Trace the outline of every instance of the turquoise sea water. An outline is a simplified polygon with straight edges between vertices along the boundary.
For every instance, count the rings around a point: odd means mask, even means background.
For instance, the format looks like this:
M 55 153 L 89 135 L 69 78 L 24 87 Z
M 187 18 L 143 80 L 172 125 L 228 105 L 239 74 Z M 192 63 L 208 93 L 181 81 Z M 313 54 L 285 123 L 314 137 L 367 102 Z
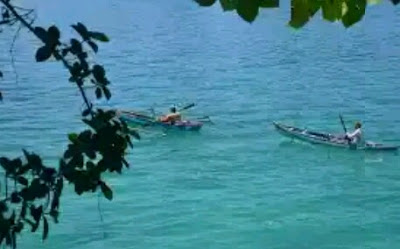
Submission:
M 105 31 L 111 38 L 112 42 L 100 46 L 100 52 L 95 59 L 106 66 L 112 85 L 113 101 L 97 103 L 103 106 L 138 109 L 146 109 L 153 106 L 160 112 L 166 111 L 170 105 L 194 102 L 198 105 L 184 114 L 190 117 L 210 115 L 216 125 L 207 125 L 198 133 L 178 133 L 163 135 L 158 132 L 147 132 L 128 157 L 133 167 L 121 176 L 109 176 L 114 192 L 113 202 L 100 198 L 103 222 L 98 211 L 98 198 L 96 194 L 78 198 L 69 187 L 62 202 L 61 224 L 51 226 L 49 240 L 42 244 L 40 234 L 23 233 L 19 248 L 202 248 L 317 248 L 321 249 L 346 248 L 400 248 L 400 185 L 399 156 L 395 154 L 356 153 L 291 142 L 274 131 L 271 122 L 276 120 L 324 131 L 342 132 L 338 114 L 343 113 L 349 128 L 355 120 L 363 121 L 368 139 L 400 144 L 399 113 L 400 11 L 388 3 L 370 7 L 363 22 L 347 30 L 340 25 L 321 21 L 319 13 L 302 31 L 294 32 L 285 25 L 290 16 L 288 3 L 283 3 L 280 9 L 261 12 L 259 17 L 251 26 L 232 13 L 224 13 L 218 5 L 203 10 L 191 1 L 180 0 L 158 1 L 153 0 L 91 1 L 20 1 L 21 5 L 36 6 L 38 13 L 37 25 L 58 24 L 67 40 L 73 33 L 70 24 L 81 21 L 91 28 Z M 12 40 L 4 30 L 1 41 L 0 66 L 6 77 L 0 84 L 5 100 L 0 106 L 0 150 L 2 155 L 17 156 L 23 147 L 44 155 L 49 164 L 57 160 L 66 146 L 66 133 L 85 128 L 79 119 L 82 103 L 79 93 L 67 80 L 67 73 L 57 62 L 44 64 L 34 63 L 34 50 L 40 45 L 28 32 L 22 32 L 15 45 L 16 67 L 19 76 L 17 84 L 10 64 L 8 50 Z

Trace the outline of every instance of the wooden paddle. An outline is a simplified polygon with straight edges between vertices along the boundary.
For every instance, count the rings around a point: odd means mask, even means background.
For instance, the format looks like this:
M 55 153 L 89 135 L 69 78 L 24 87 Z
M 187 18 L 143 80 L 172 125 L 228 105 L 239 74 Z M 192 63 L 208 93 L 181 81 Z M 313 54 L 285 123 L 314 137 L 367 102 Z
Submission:
M 339 115 L 341 122 L 343 128 L 345 133 L 345 138 L 348 142 L 348 145 L 351 146 L 351 142 L 350 138 L 347 137 L 347 130 L 345 124 L 343 120 L 343 118 L 341 114 L 339 114 Z
M 341 114 L 339 114 L 339 115 L 343 129 L 344 129 L 345 134 L 347 134 L 347 130 L 343 120 L 343 118 Z
M 190 103 L 192 104 L 189 104 L 179 109 L 176 110 L 179 112 L 180 112 L 191 108 L 195 106 L 195 103 Z
M 195 105 L 196 104 L 192 103 L 190 104 L 189 104 L 178 110 L 179 111 L 181 111 L 186 110 L 195 106 Z

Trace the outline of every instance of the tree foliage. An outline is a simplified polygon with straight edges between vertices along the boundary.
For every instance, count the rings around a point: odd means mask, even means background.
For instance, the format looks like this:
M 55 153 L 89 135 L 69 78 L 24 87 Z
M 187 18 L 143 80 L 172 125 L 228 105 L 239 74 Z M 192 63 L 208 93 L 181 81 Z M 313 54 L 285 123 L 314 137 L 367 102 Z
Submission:
M 105 68 L 98 64 L 91 65 L 88 61 L 88 48 L 97 53 L 99 49 L 97 42 L 108 42 L 109 38 L 102 32 L 91 30 L 81 23 L 77 23 L 70 26 L 77 32 L 77 37 L 66 41 L 60 40 L 61 32 L 56 26 L 44 27 L 34 26 L 28 21 L 30 10 L 26 10 L 14 5 L 8 0 L 0 0 L 3 5 L 0 25 L 12 25 L 20 23 L 42 42 L 42 46 L 38 48 L 34 55 L 36 61 L 42 63 L 51 59 L 58 61 L 66 68 L 69 73 L 68 80 L 78 88 L 87 108 L 82 113 L 82 121 L 88 127 L 79 133 L 72 133 L 68 135 L 69 143 L 57 165 L 46 166 L 39 155 L 23 150 L 23 157 L 14 158 L 0 157 L 0 164 L 4 172 L 4 182 L 3 197 L 0 201 L 0 246 L 4 243 L 8 246 L 15 248 L 17 244 L 16 235 L 22 232 L 26 226 L 31 232 L 35 232 L 42 226 L 42 239 L 47 239 L 49 232 L 49 219 L 58 222 L 62 192 L 66 181 L 74 187 L 75 192 L 79 195 L 100 190 L 108 200 L 112 200 L 113 194 L 111 189 L 104 180 L 104 173 L 111 172 L 122 173 L 123 168 L 128 168 L 129 164 L 125 158 L 126 151 L 133 146 L 130 135 L 133 135 L 126 123 L 118 118 L 113 110 L 95 109 L 87 96 L 83 87 L 88 84 L 94 85 L 97 98 L 111 99 L 111 93 L 108 87 L 110 83 Z M 134 137 L 140 139 L 137 133 Z M 0 77 L 4 76 L 0 72 Z
M 65 182 L 71 184 L 78 195 L 100 190 L 108 200 L 113 200 L 113 192 L 104 179 L 104 174 L 108 172 L 121 174 L 124 167 L 128 169 L 129 165 L 125 158 L 126 150 L 132 147 L 131 135 L 140 140 L 140 135 L 128 129 L 127 124 L 118 118 L 115 111 L 109 110 L 95 109 L 85 93 L 84 86 L 88 84 L 95 86 L 95 97 L 110 99 L 112 95 L 108 87 L 110 83 L 105 68 L 101 65 L 88 63 L 88 49 L 98 53 L 99 49 L 98 42 L 109 42 L 109 37 L 105 34 L 95 30 L 91 30 L 83 24 L 79 22 L 70 26 L 76 31 L 77 37 L 66 41 L 60 40 L 61 33 L 57 26 L 43 27 L 33 26 L 34 21 L 31 17 L 33 10 L 25 9 L 14 5 L 11 0 L 0 0 L 1 6 L 0 26 L 12 26 L 19 23 L 43 43 L 34 54 L 35 61 L 42 63 L 53 58 L 66 68 L 69 74 L 67 78 L 69 82 L 78 88 L 86 107 L 82 114 L 82 122 L 88 127 L 81 132 L 68 134 L 69 143 L 57 165 L 46 166 L 39 155 L 23 149 L 21 157 L 15 158 L 0 157 L 0 164 L 4 172 L 4 180 L 1 189 L 3 195 L 0 201 L 0 246 L 4 244 L 13 248 L 17 246 L 16 236 L 26 227 L 32 232 L 36 232 L 41 226 L 43 241 L 48 238 L 50 228 L 49 219 L 56 223 L 58 222 L 62 194 Z M 349 27 L 363 19 L 367 4 L 367 0 L 291 0 L 291 18 L 288 25 L 295 28 L 302 28 L 320 9 L 324 19 L 331 22 L 341 21 L 345 27 Z M 244 20 L 250 23 L 254 21 L 262 8 L 279 8 L 279 0 L 218 0 L 224 11 L 235 11 Z M 215 4 L 217 0 L 194 0 L 201 6 L 209 7 Z M 391 0 L 396 6 L 400 0 Z M 0 79 L 4 76 L 0 70 Z M 4 99 L 0 91 L 0 100 Z
M 323 19 L 332 22 L 341 21 L 344 27 L 348 28 L 361 20 L 365 14 L 366 8 L 369 1 L 367 0 L 291 0 L 291 16 L 288 25 L 297 29 L 303 27 L 320 9 L 322 13 Z M 261 8 L 279 8 L 279 0 L 219 0 L 220 5 L 224 11 L 235 11 L 244 20 L 250 23 L 255 20 Z M 217 0 L 193 0 L 201 6 L 205 7 L 209 7 L 215 4 Z M 395 5 L 399 4 L 400 0 L 390 0 Z

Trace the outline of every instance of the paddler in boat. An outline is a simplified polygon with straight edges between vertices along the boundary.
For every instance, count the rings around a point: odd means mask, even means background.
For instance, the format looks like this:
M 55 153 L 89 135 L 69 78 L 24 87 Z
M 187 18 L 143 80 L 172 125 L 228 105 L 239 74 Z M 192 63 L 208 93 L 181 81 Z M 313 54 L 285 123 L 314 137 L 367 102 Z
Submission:
M 350 140 L 353 145 L 358 145 L 362 143 L 363 141 L 362 129 L 362 124 L 360 122 L 356 122 L 354 128 L 356 129 L 351 133 L 348 132 L 345 136 L 345 138 Z
M 177 111 L 176 107 L 171 107 L 170 109 L 170 113 L 166 115 L 160 117 L 159 120 L 162 122 L 174 124 L 177 121 L 181 121 L 181 114 Z

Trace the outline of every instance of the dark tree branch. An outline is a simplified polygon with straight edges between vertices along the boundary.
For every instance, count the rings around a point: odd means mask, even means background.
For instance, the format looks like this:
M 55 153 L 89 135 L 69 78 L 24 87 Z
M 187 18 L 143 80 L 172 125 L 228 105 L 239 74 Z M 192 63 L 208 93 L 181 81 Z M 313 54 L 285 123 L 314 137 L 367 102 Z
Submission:
M 9 1 L 5 0 L 0 0 L 4 5 L 15 17 L 18 21 L 19 21 L 40 40 L 44 43 L 46 43 L 46 42 L 43 38 L 38 35 L 33 26 L 29 23 L 19 14 L 15 8 Z M 93 117 L 92 105 L 90 103 L 87 97 L 83 88 L 83 81 L 80 77 L 76 79 L 76 83 L 78 87 L 82 97 L 92 117 Z M 70 71 L 72 70 L 72 66 L 68 64 L 67 60 L 57 51 L 55 51 L 56 55 L 60 58 L 64 66 Z

